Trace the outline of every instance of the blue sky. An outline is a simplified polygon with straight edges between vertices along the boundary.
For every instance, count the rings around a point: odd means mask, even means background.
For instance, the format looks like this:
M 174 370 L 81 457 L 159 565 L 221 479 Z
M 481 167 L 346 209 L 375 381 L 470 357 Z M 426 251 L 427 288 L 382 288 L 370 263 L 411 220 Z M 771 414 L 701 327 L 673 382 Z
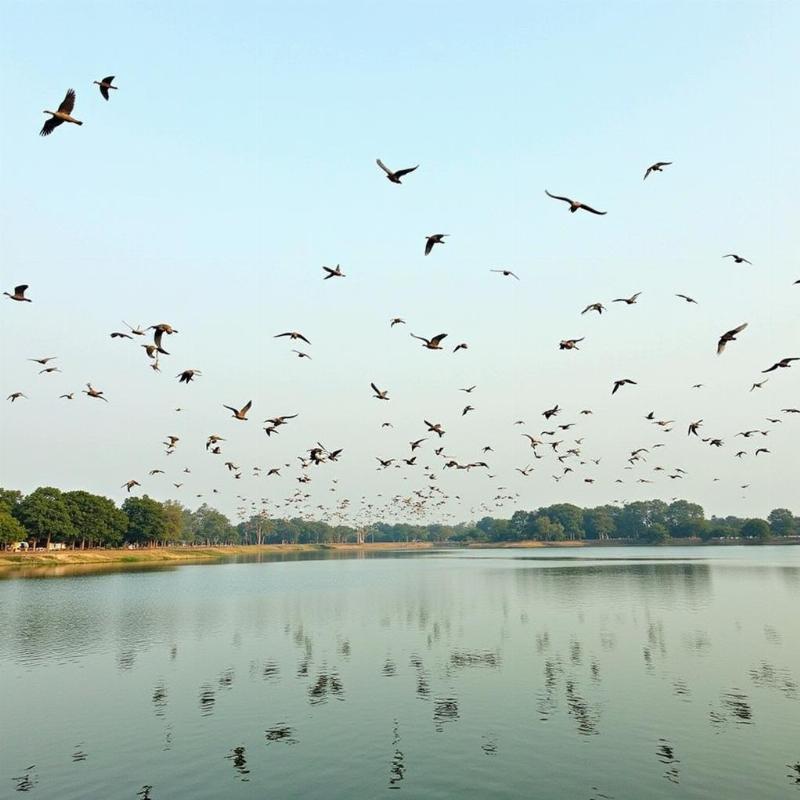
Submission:
M 121 499 L 123 481 L 136 477 L 150 495 L 195 504 L 197 493 L 231 514 L 242 496 L 278 502 L 297 487 L 294 457 L 317 442 L 346 449 L 341 462 L 312 472 L 311 504 L 403 494 L 426 484 L 421 469 L 374 471 L 375 458 L 408 456 L 408 441 L 424 435 L 423 417 L 445 423 L 447 453 L 469 462 L 491 443 L 492 481 L 479 471 L 445 473 L 429 449 L 418 461 L 435 468 L 455 519 L 480 515 L 501 484 L 521 497 L 494 514 L 563 500 L 592 505 L 616 499 L 686 496 L 716 513 L 762 514 L 779 505 L 800 510 L 795 489 L 800 419 L 779 409 L 800 406 L 800 367 L 774 372 L 762 390 L 747 390 L 776 359 L 799 354 L 800 274 L 794 192 L 798 180 L 796 77 L 799 10 L 793 3 L 436 4 L 320 3 L 3 3 L 0 249 L 3 290 L 28 282 L 33 303 L 0 305 L 1 393 L 24 391 L 31 399 L 2 406 L 1 483 L 26 490 L 45 484 L 88 489 Z M 534 460 L 519 432 L 547 430 L 540 412 L 558 402 L 585 459 L 602 458 L 555 483 L 562 466 L 548 455 L 526 479 L 513 470 Z M 149 370 L 140 343 L 108 339 L 124 320 L 147 325 L 166 320 L 176 327 L 159 375 Z M 56 107 L 68 86 L 76 89 L 78 127 L 65 125 L 41 139 L 42 109 Z M 244 468 L 238 482 L 202 446 L 211 432 L 227 437 L 225 456 Z M 573 214 L 544 195 L 545 187 L 608 211 L 607 217 Z M 426 352 L 410 332 L 470 343 L 467 352 Z M 292 328 L 310 337 L 312 361 L 292 357 L 290 343 L 272 336 Z M 298 411 L 301 417 L 268 440 L 257 423 L 269 416 Z M 687 421 L 701 418 L 705 434 L 726 439 L 720 451 L 686 438 Z M 56 399 L 88 381 L 105 391 L 111 402 Z M 388 183 L 374 163 L 377 156 L 394 168 L 421 164 L 399 187 Z M 749 328 L 720 358 L 713 352 L 720 333 L 747 320 Z M 752 457 L 757 444 L 734 433 L 769 426 L 768 456 Z M 666 443 L 634 471 L 623 471 L 630 449 Z M 41 375 L 27 358 L 58 354 L 63 374 Z M 220 405 L 255 401 L 250 423 L 237 423 Z M 282 479 L 250 478 L 251 467 L 293 463 Z M 91 82 L 113 72 L 119 88 L 106 104 Z M 641 418 L 649 411 L 677 423 L 667 436 Z M 423 258 L 424 235 L 449 232 L 447 243 Z M 338 263 L 348 277 L 323 283 L 321 265 Z M 182 436 L 176 455 L 165 458 L 160 442 L 169 433 Z M 682 482 L 651 473 L 657 465 L 688 470 Z M 586 336 L 579 352 L 558 352 L 559 339 Z M 644 167 L 659 159 L 675 163 L 643 183 Z M 191 366 L 205 373 L 188 387 L 173 376 Z M 579 311 L 594 300 L 610 307 L 601 319 Z M 623 376 L 639 382 L 610 398 L 611 382 Z M 389 404 L 371 398 L 372 380 L 392 394 Z M 608 301 L 637 291 L 644 293 L 634 307 Z M 519 283 L 488 272 L 499 265 L 519 273 Z M 754 261 L 752 268 L 720 257 L 737 251 Z M 689 307 L 673 293 L 686 292 L 700 302 Z M 166 468 L 167 476 L 146 478 L 151 468 Z M 389 330 L 395 314 L 409 323 Z M 468 398 L 457 387 L 479 385 Z M 477 409 L 462 419 L 467 400 Z

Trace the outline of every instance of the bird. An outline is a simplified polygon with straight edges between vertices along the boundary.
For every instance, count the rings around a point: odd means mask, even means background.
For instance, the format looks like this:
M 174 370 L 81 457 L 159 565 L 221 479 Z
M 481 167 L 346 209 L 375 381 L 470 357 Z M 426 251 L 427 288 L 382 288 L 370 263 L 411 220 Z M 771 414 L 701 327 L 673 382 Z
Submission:
M 422 442 L 426 441 L 426 438 L 423 438 L 413 441 L 410 442 L 411 449 L 412 453 L 413 451 L 421 446 Z
M 734 259 L 735 263 L 739 264 L 740 263 L 746 263 L 752 265 L 752 262 L 741 256 L 733 253 L 730 253 L 723 256 L 723 258 L 730 257 Z
M 291 351 L 296 354 L 299 358 L 307 358 L 310 360 L 312 360 L 310 355 L 304 352 L 294 349 Z
M 494 273 L 499 273 L 506 277 L 513 277 L 520 281 L 518 276 L 512 271 L 505 269 L 491 269 L 490 271 Z
M 758 388 L 758 389 L 762 388 L 765 383 L 770 379 L 765 379 L 761 381 L 753 383 L 749 391 L 751 392 L 755 389 Z
M 438 334 L 430 339 L 410 333 L 413 338 L 416 338 L 424 342 L 423 347 L 433 350 L 439 350 L 443 349 L 441 346 L 441 342 L 448 334 Z
M 613 302 L 623 302 L 627 304 L 627 305 L 631 305 L 636 303 L 638 298 L 643 292 L 638 292 L 627 298 L 618 298 L 613 300 Z
M 146 334 L 146 329 L 143 329 L 140 325 L 136 327 L 132 326 L 128 323 L 123 320 L 123 324 L 130 330 L 133 335 L 142 336 Z
M 56 112 L 45 110 L 42 112 L 52 116 L 45 122 L 40 132 L 40 136 L 47 136 L 51 134 L 53 130 L 64 122 L 69 122 L 81 126 L 82 122 L 76 119 L 71 116 L 75 103 L 76 96 L 74 90 L 70 88 L 67 91 L 64 99 L 59 106 Z
M 466 415 L 469 411 L 473 411 L 476 409 L 472 406 L 470 405 L 466 405 L 462 411 L 462 416 Z
M 630 379 L 624 378 L 626 379 L 615 380 L 612 390 L 612 395 L 616 393 L 618 389 L 627 384 L 637 385 L 637 382 Z
M 674 296 L 684 299 L 687 303 L 692 303 L 697 304 L 697 301 L 690 297 L 684 294 L 678 293 Z
M 390 170 L 379 158 L 375 160 L 377 164 L 386 174 L 387 179 L 391 182 L 398 184 L 402 183 L 401 178 L 417 169 L 419 165 L 410 168 L 406 168 L 395 171 Z
M 674 162 L 657 162 L 648 167 L 644 175 L 643 180 L 644 180 L 653 172 L 659 172 L 663 171 L 663 167 L 671 164 Z
M 477 388 L 476 385 L 472 385 L 472 386 L 464 388 L 460 388 L 459 390 L 469 394 L 470 393 L 476 388 Z
M 25 297 L 25 292 L 30 286 L 26 284 L 14 286 L 13 294 L 8 292 L 3 292 L 4 295 L 15 301 L 22 302 L 32 302 L 29 298 Z
M 323 265 L 322 269 L 327 273 L 322 279 L 327 280 L 334 277 L 345 277 L 345 274 L 342 272 L 339 264 L 337 264 L 335 268 L 331 268 Z
M 66 399 L 70 400 L 74 399 L 74 392 L 70 393 L 66 393 L 59 396 L 59 399 Z
M 114 339 L 115 338 L 123 338 L 130 339 L 134 338 L 130 334 L 123 332 L 119 332 L 115 331 L 110 334 L 110 338 Z
M 61 372 L 61 371 L 58 367 L 54 366 L 50 367 L 46 367 L 39 371 L 39 374 L 47 374 L 55 372 Z
M 169 355 L 169 353 L 162 348 L 162 338 L 164 334 L 171 335 L 179 332 L 167 323 L 159 323 L 154 325 L 149 326 L 147 330 L 154 330 L 153 340 L 158 352 L 160 353 Z
M 697 432 L 703 421 L 702 419 L 695 421 L 690 423 L 688 427 L 688 431 L 687 435 L 692 435 L 698 436 Z
M 766 373 L 774 371 L 780 368 L 789 368 L 792 362 L 800 360 L 800 357 L 788 357 L 780 360 L 767 369 L 763 370 L 762 373 Z
M 552 194 L 547 190 L 544 191 L 549 197 L 566 202 L 570 205 L 569 211 L 573 213 L 580 209 L 584 210 L 597 215 L 604 215 L 608 212 L 603 211 L 599 211 L 579 201 L 573 200 L 567 197 Z
M 106 401 L 104 402 L 109 402 L 106 397 L 103 396 L 103 392 L 92 387 L 91 383 L 86 383 L 87 389 L 81 391 L 91 398 L 100 399 Z
M 401 318 L 397 317 L 395 317 L 390 319 L 390 327 L 393 327 L 398 324 L 406 324 L 405 320 Z
M 444 238 L 450 234 L 434 234 L 426 237 L 425 251 L 424 252 L 425 256 L 429 255 L 435 244 L 444 244 Z
M 388 395 L 388 390 L 381 390 L 373 383 L 369 383 L 374 392 L 374 397 L 378 399 L 384 400 L 388 400 L 390 399 Z
M 93 83 L 99 86 L 100 93 L 104 98 L 107 102 L 109 99 L 108 89 L 112 89 L 116 90 L 119 88 L 112 85 L 115 76 L 108 76 L 99 81 L 93 81 Z
M 213 434 L 208 437 L 206 444 L 206 450 L 208 450 L 210 446 L 215 444 L 220 441 L 225 441 L 225 439 L 219 435 Z
M 132 479 L 123 484 L 121 488 L 126 488 L 129 494 L 131 490 L 134 486 L 142 486 L 136 479 Z
M 32 358 L 26 359 L 39 364 L 43 366 L 47 365 L 48 362 L 57 359 L 57 357 L 45 357 L 41 358 Z
M 542 415 L 546 418 L 544 419 L 549 419 L 559 413 L 561 409 L 557 403 L 555 406 L 542 412 Z
M 7 400 L 10 400 L 13 404 L 17 399 L 22 398 L 28 399 L 24 393 L 20 392 L 14 392 L 7 397 Z
M 584 340 L 585 336 L 577 339 L 568 339 L 560 341 L 559 346 L 559 350 L 565 350 L 580 349 L 577 347 L 577 343 Z
M 188 383 L 192 381 L 195 377 L 202 374 L 201 370 L 193 369 L 189 369 L 183 371 L 176 376 L 179 380 L 179 383 Z
M 440 423 L 431 423 L 425 419 L 424 422 L 428 427 L 428 431 L 435 433 L 441 438 L 445 433 Z
M 296 331 L 287 332 L 275 335 L 273 338 L 289 337 L 292 340 L 300 340 L 309 345 L 312 343 L 302 334 Z
M 603 315 L 602 314 L 605 308 L 602 304 L 598 302 L 599 303 L 594 303 L 587 305 L 581 313 L 581 314 L 585 314 L 589 311 L 595 311 L 599 314 Z
M 468 345 L 467 344 L 462 342 L 457 345 L 456 346 L 453 350 L 453 354 L 463 349 L 464 350 L 468 349 Z
M 223 404 L 223 407 L 233 412 L 233 417 L 239 420 L 246 420 L 246 416 L 252 405 L 252 401 L 248 401 L 241 409 L 237 409 Z
M 737 327 L 724 333 L 719 339 L 717 347 L 717 353 L 718 355 L 722 353 L 729 342 L 736 340 L 736 335 L 743 331 L 747 327 L 748 323 L 744 323 Z

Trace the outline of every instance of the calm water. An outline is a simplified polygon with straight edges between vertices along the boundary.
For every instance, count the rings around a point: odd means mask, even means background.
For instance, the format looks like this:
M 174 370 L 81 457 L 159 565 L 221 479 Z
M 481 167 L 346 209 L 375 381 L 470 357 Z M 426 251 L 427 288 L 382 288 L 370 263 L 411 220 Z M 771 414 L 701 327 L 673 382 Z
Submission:
M 735 548 L 445 551 L 386 557 L 189 566 L 32 580 L 0 579 L 0 797 L 71 799 L 372 798 L 378 797 L 579 799 L 712 798 L 735 800 L 800 797 L 800 547 Z

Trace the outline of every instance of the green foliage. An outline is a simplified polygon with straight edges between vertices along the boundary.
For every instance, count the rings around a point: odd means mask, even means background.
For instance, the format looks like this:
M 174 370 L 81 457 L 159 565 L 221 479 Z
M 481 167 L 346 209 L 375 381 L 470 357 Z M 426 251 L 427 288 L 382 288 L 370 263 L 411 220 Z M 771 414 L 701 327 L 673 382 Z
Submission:
M 767 519 L 773 534 L 777 536 L 786 536 L 797 535 L 800 531 L 800 519 L 794 517 L 790 510 L 782 508 L 778 508 L 771 511 Z
M 128 519 L 128 525 L 126 540 L 131 543 L 144 544 L 154 542 L 163 541 L 168 529 L 169 521 L 162 504 L 146 495 L 142 497 L 128 497 L 123 504 L 122 509 Z
M 25 540 L 27 537 L 27 531 L 19 521 L 13 517 L 6 511 L 0 509 L 0 545 L 5 545 L 16 542 Z
M 12 515 L 23 497 L 20 491 L 0 488 L 0 512 L 5 512 Z
M 45 540 L 48 545 L 52 541 L 66 541 L 73 538 L 75 534 L 67 502 L 60 490 L 53 487 L 40 487 L 23 499 L 17 506 L 13 515 L 23 524 L 32 538 L 36 540 Z
M 741 534 L 744 538 L 753 539 L 764 541 L 768 540 L 771 536 L 770 526 L 765 520 L 754 518 L 746 521 L 741 529 Z
M 120 545 L 128 526 L 127 516 L 108 498 L 83 491 L 73 491 L 64 494 L 76 540 L 92 545 L 115 546 Z

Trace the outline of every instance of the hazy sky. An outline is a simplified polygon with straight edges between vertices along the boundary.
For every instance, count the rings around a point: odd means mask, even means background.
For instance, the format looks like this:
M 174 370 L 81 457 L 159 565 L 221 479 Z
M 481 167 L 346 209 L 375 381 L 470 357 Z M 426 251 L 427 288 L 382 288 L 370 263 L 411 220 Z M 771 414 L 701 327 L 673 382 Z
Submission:
M 0 282 L 4 291 L 27 282 L 33 303 L 0 303 L 0 391 L 30 397 L 2 405 L 1 485 L 28 491 L 40 485 L 87 489 L 122 500 L 121 483 L 135 477 L 149 495 L 195 505 L 205 499 L 232 516 L 242 497 L 278 502 L 299 487 L 297 457 L 317 442 L 345 450 L 339 462 L 311 469 L 311 505 L 405 495 L 428 484 L 420 465 L 431 465 L 455 520 L 566 501 L 590 506 L 614 500 L 685 497 L 718 514 L 760 515 L 779 505 L 799 511 L 800 417 L 779 410 L 800 405 L 800 365 L 763 376 L 761 370 L 800 351 L 800 270 L 796 193 L 800 6 L 795 3 L 325 3 L 1 2 L 0 63 L 4 109 L 0 147 Z M 157 375 L 139 344 L 150 339 L 110 340 L 121 323 L 174 325 Z M 559 453 L 582 437 L 581 458 L 559 463 L 546 445 L 537 461 L 523 436 L 572 422 Z M 376 471 L 376 458 L 409 457 L 409 441 L 426 435 L 423 418 L 444 424 L 442 442 L 429 433 L 414 467 Z M 37 132 L 70 86 L 78 92 L 74 114 L 84 126 L 63 125 L 44 139 Z M 475 461 L 486 444 L 491 472 L 445 470 L 432 450 L 441 443 L 457 462 Z M 544 195 L 545 188 L 609 211 L 604 217 L 575 213 Z M 273 335 L 297 329 L 310 338 L 312 360 L 296 358 L 290 342 Z M 374 158 L 396 168 L 421 164 L 399 187 L 386 181 Z M 718 358 L 714 350 L 720 334 L 746 321 L 750 327 Z M 425 351 L 409 334 L 448 333 L 443 352 Z M 268 439 L 260 420 L 297 411 L 301 415 Z M 72 402 L 57 397 L 88 382 L 106 393 L 108 405 L 78 393 Z M 725 440 L 719 450 L 686 435 L 687 422 L 703 418 L 702 434 Z M 114 73 L 119 90 L 106 103 L 91 81 Z M 253 399 L 250 421 L 238 423 L 221 407 Z M 30 357 L 55 356 L 63 372 L 40 376 Z M 207 455 L 203 443 L 210 432 L 225 437 L 223 457 Z M 252 477 L 252 468 L 286 464 L 282 478 Z M 338 263 L 348 277 L 323 282 L 321 266 Z M 180 386 L 174 376 L 188 367 L 204 371 L 194 383 Z M 649 447 L 648 460 L 625 470 L 631 449 Z M 658 159 L 675 163 L 642 182 L 645 167 Z M 425 234 L 451 234 L 425 258 Z M 650 412 L 675 424 L 670 434 L 643 419 Z M 579 351 L 559 352 L 558 340 L 583 336 Z M 372 398 L 370 380 L 390 391 L 389 403 Z M 596 300 L 609 307 L 603 317 L 579 312 Z M 612 382 L 625 376 L 639 382 L 611 396 Z M 168 433 L 182 438 L 169 458 L 161 444 Z M 643 294 L 633 307 L 609 301 L 639 291 Z M 564 411 L 547 424 L 540 412 L 558 403 Z M 519 498 L 495 509 L 492 497 L 519 492 Z M 516 271 L 521 282 L 488 272 L 500 266 Z M 745 255 L 753 266 L 720 258 L 731 251 Z M 768 436 L 734 437 L 747 429 L 770 429 Z M 222 466 L 229 459 L 242 468 L 239 481 Z M 683 481 L 666 477 L 677 466 L 688 472 Z M 533 464 L 529 478 L 514 470 Z M 390 329 L 392 315 L 408 322 Z

